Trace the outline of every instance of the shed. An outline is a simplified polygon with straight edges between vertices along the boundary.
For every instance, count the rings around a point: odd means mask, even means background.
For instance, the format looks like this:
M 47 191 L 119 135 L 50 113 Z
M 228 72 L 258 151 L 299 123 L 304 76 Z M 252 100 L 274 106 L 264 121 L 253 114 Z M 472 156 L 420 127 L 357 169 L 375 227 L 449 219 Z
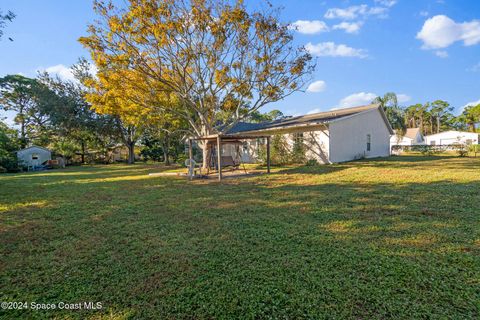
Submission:
M 35 168 L 43 164 L 49 160 L 51 160 L 51 151 L 45 148 L 38 146 L 33 145 L 27 148 L 17 151 L 17 158 L 20 165 L 22 166 Z
M 446 145 L 465 144 L 463 145 L 479 144 L 479 134 L 474 132 L 468 132 L 456 131 L 450 130 L 452 131 L 447 131 L 425 136 L 425 143 L 429 145 Z

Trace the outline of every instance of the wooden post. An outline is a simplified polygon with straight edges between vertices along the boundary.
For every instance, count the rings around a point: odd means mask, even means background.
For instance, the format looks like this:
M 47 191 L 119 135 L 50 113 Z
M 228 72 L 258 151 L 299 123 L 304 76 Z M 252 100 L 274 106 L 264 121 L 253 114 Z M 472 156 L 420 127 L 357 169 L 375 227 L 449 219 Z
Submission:
M 219 134 L 217 137 L 217 162 L 218 176 L 218 180 L 221 181 L 222 179 L 222 163 L 221 158 L 222 153 L 221 144 L 221 137 Z
M 193 158 L 192 141 L 192 139 L 189 139 L 188 142 L 189 151 L 189 155 L 190 165 L 191 165 Z M 193 178 L 193 175 L 189 177 L 190 180 L 194 179 Z M 193 173 L 195 173 L 195 169 L 193 169 Z
M 270 137 L 265 138 L 267 139 L 267 173 L 270 173 Z

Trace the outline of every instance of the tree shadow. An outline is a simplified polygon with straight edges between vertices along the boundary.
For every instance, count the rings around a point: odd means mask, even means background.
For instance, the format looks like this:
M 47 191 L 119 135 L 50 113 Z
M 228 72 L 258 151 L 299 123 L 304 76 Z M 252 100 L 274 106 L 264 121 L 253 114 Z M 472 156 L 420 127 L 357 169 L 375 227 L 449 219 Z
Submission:
M 109 172 L 83 184 L 71 181 L 62 185 L 54 185 L 39 192 L 26 191 L 25 201 L 37 202 L 43 199 L 49 206 L 35 208 L 19 218 L 36 224 L 17 224 L 0 233 L 1 253 L 0 263 L 6 280 L 2 282 L 2 293 L 6 298 L 19 297 L 38 302 L 47 297 L 77 301 L 104 301 L 106 315 L 128 309 L 132 318 L 240 318 L 248 315 L 252 318 L 409 318 L 413 314 L 473 318 L 477 315 L 480 239 L 480 178 L 430 181 L 407 180 L 402 182 L 391 181 L 387 178 L 359 181 L 341 175 L 332 180 L 317 176 L 347 169 L 373 166 L 378 162 L 367 160 L 348 164 L 316 167 L 289 168 L 280 173 L 214 183 L 161 177 L 111 181 Z M 388 161 L 392 166 L 407 168 L 409 162 Z M 11 219 L 17 210 L 9 212 Z

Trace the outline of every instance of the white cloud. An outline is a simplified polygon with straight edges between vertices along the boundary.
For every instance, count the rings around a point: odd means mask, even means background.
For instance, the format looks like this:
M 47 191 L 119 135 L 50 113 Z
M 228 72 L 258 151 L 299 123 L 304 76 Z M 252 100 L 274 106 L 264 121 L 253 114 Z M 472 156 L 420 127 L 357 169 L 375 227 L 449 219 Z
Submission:
M 325 90 L 326 88 L 326 82 L 322 80 L 318 80 L 310 84 L 307 89 L 307 92 L 313 92 L 311 93 L 321 92 Z
M 352 57 L 365 58 L 368 56 L 365 50 L 361 49 L 356 49 L 343 44 L 336 44 L 333 42 L 323 42 L 316 44 L 308 43 L 305 47 L 308 52 L 315 56 L 346 57 Z
M 350 33 L 358 33 L 363 23 L 361 22 L 340 22 L 342 23 L 333 26 L 333 29 L 343 29 L 345 32 Z
M 375 3 L 377 3 L 384 6 L 389 7 L 390 7 L 394 6 L 397 2 L 397 0 L 375 0 Z
M 435 55 L 441 58 L 447 58 L 449 56 L 447 51 L 443 50 L 437 50 L 436 52 L 435 50 Z
M 75 81 L 75 79 L 71 69 L 62 64 L 52 66 L 48 67 L 41 71 L 45 71 L 49 73 L 50 75 L 57 76 L 63 80 L 74 81 Z
M 373 93 L 359 92 L 360 93 L 355 93 L 341 99 L 339 103 L 339 107 L 342 108 L 351 107 L 370 104 L 378 95 L 377 95 Z
M 67 81 L 77 81 L 75 78 L 71 69 L 62 64 L 58 64 L 58 65 L 51 66 L 46 68 L 41 67 L 37 69 L 37 72 L 41 72 L 45 71 L 51 75 L 53 76 L 57 76 L 61 79 Z M 89 67 L 89 72 L 94 75 L 96 74 L 98 70 L 96 66 L 90 62 Z
M 422 40 L 423 44 L 422 49 L 438 49 L 445 48 L 458 41 L 462 41 L 466 47 L 480 43 L 480 20 L 473 20 L 469 22 L 458 23 L 444 15 L 438 15 L 426 20 L 421 30 L 417 35 L 417 39 Z
M 411 100 L 411 97 L 405 94 L 397 94 L 397 99 L 398 103 L 403 103 L 407 102 Z
M 467 103 L 467 104 L 463 106 L 463 109 L 470 106 L 475 106 L 480 104 L 480 98 L 479 100 Z
M 468 69 L 467 70 L 467 71 L 478 72 L 480 71 L 480 62 L 470 68 Z
M 329 31 L 329 29 L 326 23 L 322 21 L 318 20 L 311 20 L 313 21 L 305 20 L 299 20 L 293 23 L 292 24 L 293 29 L 294 29 L 303 34 L 316 34 Z
M 386 17 L 388 12 L 388 8 L 382 7 L 370 7 L 365 4 L 360 5 L 352 6 L 345 8 L 332 8 L 328 9 L 324 16 L 325 18 L 330 19 L 334 19 L 351 20 L 356 19 L 362 17 L 373 16 L 382 17 Z

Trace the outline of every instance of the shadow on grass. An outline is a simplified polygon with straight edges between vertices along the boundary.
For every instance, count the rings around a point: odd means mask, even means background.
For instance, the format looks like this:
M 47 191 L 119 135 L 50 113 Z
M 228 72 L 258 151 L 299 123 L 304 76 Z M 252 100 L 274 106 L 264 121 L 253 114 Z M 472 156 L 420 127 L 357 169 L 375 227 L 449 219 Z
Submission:
M 1 199 L 6 203 L 44 201 L 50 205 L 26 212 L 28 207 L 9 209 L 7 216 L 18 221 L 0 233 L 1 296 L 5 301 L 20 297 L 28 301 L 103 301 L 102 315 L 123 313 L 126 309 L 132 318 L 438 318 L 475 318 L 478 314 L 478 300 L 480 217 L 480 176 L 465 175 L 466 181 L 390 182 L 388 176 L 371 182 L 350 181 L 345 178 L 335 180 L 336 165 L 317 168 L 313 173 L 332 173 L 332 181 L 319 176 L 302 174 L 308 167 L 287 169 L 286 173 L 218 183 L 167 178 L 109 181 L 112 173 L 98 174 L 97 180 L 82 184 L 70 183 L 43 189 L 41 193 L 29 191 L 39 186 L 27 184 L 20 186 L 27 191 L 22 198 Z M 9 313 L 14 317 L 60 317 L 84 318 L 92 314 L 88 312 L 57 311 L 48 313 Z M 373 161 L 355 162 L 359 170 L 367 170 Z M 354 164 L 339 165 L 340 171 Z M 443 159 L 448 166 L 450 159 Z

